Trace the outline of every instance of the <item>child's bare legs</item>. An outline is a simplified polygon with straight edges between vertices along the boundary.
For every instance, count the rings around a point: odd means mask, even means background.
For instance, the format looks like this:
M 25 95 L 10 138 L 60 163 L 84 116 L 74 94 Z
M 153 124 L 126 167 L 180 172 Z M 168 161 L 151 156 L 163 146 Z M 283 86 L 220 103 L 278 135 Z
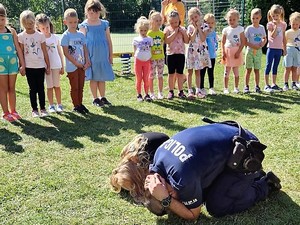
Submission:
M 250 77 L 251 71 L 252 73 L 252 68 L 247 68 L 245 72 L 245 86 L 249 86 Z
M 234 81 L 235 85 L 234 90 L 235 93 L 238 93 L 239 91 L 238 86 L 239 88 L 239 67 L 233 67 Z
M 228 92 L 228 88 L 229 76 L 231 71 L 231 67 L 225 67 L 224 78 L 224 93 L 226 94 L 230 93 Z
M 7 96 L 8 98 L 9 82 L 9 76 L 7 75 L 0 75 L 0 103 L 4 114 L 10 113 L 9 112 L 8 105 L 8 101 Z
M 189 94 L 193 94 L 192 85 L 192 79 L 193 69 L 188 69 L 187 84 L 188 88 L 188 92 Z
M 54 89 L 56 100 L 58 105 L 61 105 L 61 88 L 59 87 L 54 87 Z
M 54 104 L 53 95 L 53 89 L 55 88 L 47 88 L 47 95 L 50 107 L 51 106 Z
M 91 80 L 90 81 L 90 88 L 93 98 L 93 99 L 97 99 L 98 98 L 97 93 L 98 85 L 97 81 Z
M 154 82 L 154 77 L 149 77 L 148 82 L 149 86 L 149 90 L 151 94 L 154 94 L 154 86 L 153 88 L 154 84 L 153 86 Z
M 184 78 L 184 74 L 180 74 L 176 73 L 177 83 L 179 91 L 183 90 L 183 84 Z
M 286 67 L 284 71 L 284 83 L 288 83 L 290 73 L 292 69 L 292 67 Z
M 163 90 L 163 77 L 158 77 L 158 89 L 161 94 Z
M 256 87 L 259 87 L 260 79 L 259 69 L 254 69 L 255 79 L 255 83 Z
M 168 81 L 169 91 L 173 91 L 174 89 L 174 85 L 175 87 L 174 82 L 175 78 L 174 78 L 176 73 L 172 73 L 174 74 L 169 74 L 168 77 Z
M 201 79 L 200 74 L 200 70 L 195 70 L 195 78 L 196 88 L 197 92 L 200 91 L 200 77 Z

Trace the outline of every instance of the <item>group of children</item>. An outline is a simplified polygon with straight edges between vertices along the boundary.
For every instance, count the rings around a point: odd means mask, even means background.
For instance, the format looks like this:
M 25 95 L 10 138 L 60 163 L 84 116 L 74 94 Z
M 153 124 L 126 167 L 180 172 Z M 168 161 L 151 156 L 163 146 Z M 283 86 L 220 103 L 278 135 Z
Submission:
M 166 62 L 168 69 L 168 99 L 174 99 L 175 80 L 177 80 L 179 93 L 177 97 L 192 99 L 196 97 L 203 98 L 207 93 L 204 87 L 204 78 L 207 70 L 209 81 L 209 94 L 216 94 L 214 87 L 214 70 L 218 41 L 215 29 L 215 18 L 213 14 L 206 14 L 203 18 L 199 8 L 194 7 L 188 10 L 189 25 L 186 30 L 181 24 L 180 15 L 174 10 L 167 15 L 168 22 L 164 30 L 160 31 L 162 23 L 162 17 L 160 13 L 151 11 L 148 19 L 144 17 L 140 17 L 135 25 L 135 29 L 139 36 L 134 39 L 134 64 L 136 79 L 137 101 L 150 101 L 157 98 L 162 99 L 164 56 L 163 45 L 166 44 Z M 290 15 L 291 30 L 286 31 L 287 25 L 284 21 L 284 9 L 279 5 L 273 5 L 268 13 L 267 35 L 264 27 L 259 23 L 262 17 L 260 8 L 256 8 L 251 11 L 251 18 L 252 24 L 245 29 L 239 25 L 240 14 L 236 9 L 230 9 L 225 16 L 228 26 L 223 29 L 221 42 L 222 60 L 224 67 L 224 94 L 229 94 L 229 75 L 232 69 L 234 76 L 234 93 L 239 93 L 239 68 L 245 63 L 245 82 L 244 93 L 250 93 L 249 82 L 251 73 L 253 68 L 255 75 L 255 92 L 262 93 L 259 84 L 259 72 L 261 68 L 262 50 L 268 40 L 265 75 L 265 84 L 264 91 L 269 92 L 287 90 L 289 89 L 288 81 L 290 72 L 292 72 L 292 89 L 296 90 L 300 89 L 299 78 L 300 56 L 300 12 L 295 12 Z M 284 85 L 283 89 L 278 86 L 276 82 L 278 66 L 282 55 L 284 56 Z M 188 96 L 183 92 L 184 68 L 188 71 L 187 78 Z M 158 80 L 158 97 L 153 93 L 153 80 L 157 74 Z M 143 99 L 141 92 L 141 84 L 143 80 L 145 96 Z M 192 85 L 192 76 L 195 72 L 195 92 Z M 269 74 L 272 67 L 272 84 L 269 83 Z M 243 50 L 246 45 L 245 59 L 243 55 Z M 186 52 L 185 44 L 189 44 Z
M 0 101 L 3 112 L 3 119 L 11 122 L 21 118 L 16 109 L 16 97 L 15 86 L 17 73 L 27 77 L 33 117 L 44 116 L 48 115 L 45 104 L 44 80 L 46 80 L 49 112 L 63 112 L 63 107 L 61 101 L 60 76 L 65 73 L 63 55 L 65 56 L 66 70 L 71 88 L 70 92 L 75 111 L 84 114 L 90 112 L 82 103 L 85 80 L 89 80 L 94 105 L 100 107 L 112 105 L 105 96 L 105 82 L 114 80 L 114 74 L 112 68 L 112 44 L 108 21 L 100 18 L 104 18 L 107 10 L 99 0 L 88 0 L 85 6 L 86 19 L 78 26 L 78 15 L 74 9 L 67 9 L 64 14 L 64 23 L 68 28 L 63 34 L 61 40 L 54 33 L 54 29 L 49 17 L 44 14 L 35 15 L 29 10 L 22 11 L 19 22 L 24 31 L 18 34 L 13 28 L 6 26 L 7 16 L 5 7 L 0 3 Z M 215 28 L 216 21 L 214 15 L 209 13 L 202 18 L 202 14 L 196 6 L 188 10 L 189 25 L 185 28 L 180 20 L 180 16 L 176 10 L 170 11 L 167 16 L 167 24 L 161 32 L 163 18 L 160 12 L 152 10 L 149 15 L 149 19 L 143 16 L 138 19 L 135 25 L 135 31 L 140 35 L 133 40 L 134 52 L 134 70 L 136 78 L 137 101 L 151 101 L 155 99 L 163 99 L 163 81 L 164 63 L 168 68 L 168 100 L 173 99 L 176 80 L 178 88 L 178 97 L 192 99 L 197 97 L 203 98 L 207 95 L 204 85 L 204 78 L 207 71 L 209 80 L 209 94 L 216 94 L 214 87 L 214 68 L 217 55 L 218 40 Z M 284 21 L 284 9 L 278 5 L 273 5 L 268 13 L 267 35 L 263 26 L 259 24 L 261 19 L 261 10 L 257 8 L 253 9 L 251 13 L 252 24 L 245 29 L 239 25 L 239 12 L 233 9 L 229 10 L 226 15 L 228 26 L 223 29 L 221 42 L 222 54 L 222 62 L 224 66 L 224 94 L 229 94 L 229 75 L 232 69 L 234 76 L 234 93 L 239 93 L 239 67 L 244 64 L 243 49 L 246 45 L 245 62 L 246 69 L 244 93 L 250 93 L 249 84 L 250 75 L 253 68 L 255 75 L 255 92 L 260 93 L 259 74 L 261 67 L 262 48 L 268 40 L 265 75 L 265 83 L 264 92 L 283 91 L 276 83 L 277 71 L 281 56 L 284 55 L 284 85 L 283 90 L 289 90 L 289 77 L 292 72 L 292 89 L 299 90 L 299 82 L 300 52 L 300 12 L 291 13 L 289 20 L 292 29 L 286 31 L 287 25 Z M 183 92 L 183 84 L 185 79 L 184 68 L 189 72 L 186 77 L 188 89 L 188 96 Z M 155 96 L 153 84 L 154 78 L 158 77 L 158 94 Z M 195 75 L 195 92 L 192 83 L 193 71 Z M 269 83 L 269 74 L 272 68 L 272 84 Z M 53 92 L 58 105 L 54 106 Z M 142 82 L 144 89 L 144 98 L 142 94 Z M 39 102 L 40 111 L 38 110 L 37 95 Z M 185 44 L 189 44 L 186 52 Z
M 5 7 L 0 3 L 0 46 L 1 50 L 0 61 L 0 101 L 3 112 L 3 119 L 11 122 L 22 117 L 16 112 L 16 93 L 15 88 L 16 76 L 19 71 L 22 76 L 26 75 L 29 88 L 29 94 L 33 117 L 45 116 L 53 112 L 62 112 L 60 80 L 60 76 L 64 74 L 64 62 L 63 55 L 65 56 L 66 68 L 65 66 L 71 89 L 70 93 L 74 107 L 74 111 L 84 114 L 90 111 L 82 104 L 84 83 L 86 79 L 90 81 L 90 88 L 93 98 L 93 104 L 100 107 L 112 105 L 105 96 L 105 82 L 114 80 L 114 74 L 112 68 L 112 43 L 110 35 L 109 24 L 107 20 L 100 19 L 100 16 L 105 17 L 106 9 L 99 0 L 88 0 L 85 6 L 85 11 L 86 19 L 79 25 L 80 31 L 77 30 L 78 26 L 78 16 L 76 10 L 69 8 L 64 13 L 64 23 L 68 28 L 63 34 L 61 39 L 54 34 L 54 29 L 49 17 L 44 14 L 39 14 L 35 17 L 33 12 L 29 10 L 23 11 L 20 16 L 20 24 L 23 32 L 17 34 L 13 28 L 6 26 L 7 22 L 7 16 Z M 47 86 L 47 95 L 49 103 L 49 108 L 47 112 L 45 104 L 45 96 L 44 83 L 45 79 Z M 57 105 L 54 105 L 53 90 L 55 94 Z M 37 101 L 37 95 L 39 102 L 39 108 Z

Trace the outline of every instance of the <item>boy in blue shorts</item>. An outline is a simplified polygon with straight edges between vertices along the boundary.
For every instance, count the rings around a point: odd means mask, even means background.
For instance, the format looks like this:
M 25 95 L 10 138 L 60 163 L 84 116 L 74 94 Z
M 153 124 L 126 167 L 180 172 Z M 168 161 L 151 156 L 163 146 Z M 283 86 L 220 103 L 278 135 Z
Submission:
M 245 58 L 246 65 L 245 80 L 245 84 L 244 93 L 250 93 L 249 85 L 250 75 L 252 71 L 252 68 L 254 68 L 255 80 L 255 92 L 257 93 L 261 93 L 261 90 L 259 86 L 259 75 L 260 77 L 259 71 L 261 68 L 262 48 L 266 43 L 267 39 L 266 38 L 266 33 L 264 27 L 261 25 L 259 23 L 262 17 L 261 14 L 261 10 L 258 8 L 256 8 L 251 11 L 251 17 L 252 25 L 249 25 L 245 30 L 245 35 L 247 40 L 246 43 L 247 48 Z

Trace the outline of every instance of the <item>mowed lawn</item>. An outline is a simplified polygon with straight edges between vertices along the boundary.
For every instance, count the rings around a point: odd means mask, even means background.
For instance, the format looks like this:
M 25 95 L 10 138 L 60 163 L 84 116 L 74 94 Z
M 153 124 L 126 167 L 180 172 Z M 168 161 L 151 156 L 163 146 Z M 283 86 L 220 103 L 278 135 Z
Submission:
M 85 86 L 84 103 L 91 111 L 88 115 L 84 116 L 72 112 L 72 106 L 69 91 L 69 85 L 66 76 L 62 76 L 62 86 L 64 113 L 41 118 L 32 118 L 26 78 L 19 76 L 17 82 L 17 108 L 23 119 L 15 123 L 0 122 L 0 224 L 143 224 L 215 224 L 221 225 L 244 224 L 299 224 L 300 212 L 300 177 L 299 173 L 300 145 L 299 123 L 300 109 L 300 92 L 291 91 L 272 94 L 234 94 L 226 95 L 221 94 L 223 81 L 223 67 L 218 63 L 216 67 L 215 78 L 216 89 L 219 94 L 215 96 L 209 96 L 205 99 L 191 101 L 176 99 L 172 101 L 164 100 L 149 103 L 136 101 L 136 96 L 133 75 L 125 76 L 120 74 L 120 64 L 115 63 L 116 78 L 114 82 L 107 83 L 107 98 L 114 104 L 110 108 L 99 108 L 92 106 L 88 82 Z M 217 121 L 236 120 L 257 135 L 261 142 L 269 146 L 265 151 L 266 157 L 263 164 L 265 171 L 272 170 L 282 179 L 282 191 L 245 212 L 235 215 L 222 218 L 211 218 L 204 209 L 197 222 L 186 222 L 175 216 L 156 217 L 145 209 L 133 203 L 126 193 L 118 194 L 112 192 L 109 183 L 109 177 L 113 168 L 118 164 L 120 150 L 138 133 L 150 131 L 157 131 L 172 135 L 183 129 L 204 124 L 201 119 L 204 115 Z M 281 65 L 277 83 L 282 86 L 283 67 Z M 230 76 L 230 89 L 233 89 L 233 77 Z M 243 86 L 243 76 L 241 76 L 240 90 Z M 251 89 L 253 89 L 253 77 L 251 77 Z M 209 80 L 205 79 L 206 88 Z

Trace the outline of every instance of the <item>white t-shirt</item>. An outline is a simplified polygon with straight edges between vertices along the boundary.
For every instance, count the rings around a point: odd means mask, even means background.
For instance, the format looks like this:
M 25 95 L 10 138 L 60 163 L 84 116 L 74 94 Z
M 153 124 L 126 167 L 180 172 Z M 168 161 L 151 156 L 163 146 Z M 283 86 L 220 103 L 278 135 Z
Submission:
M 241 45 L 240 35 L 243 31 L 244 33 L 244 28 L 242 26 L 238 25 L 237 27 L 233 28 L 230 26 L 227 27 L 223 29 L 222 34 L 227 36 L 226 37 L 225 47 L 231 48 L 232 47 L 237 47 Z
M 152 55 L 151 54 L 151 46 L 153 46 L 153 39 L 150 37 L 144 37 L 138 36 L 133 39 L 133 44 L 136 48 L 135 54 L 134 57 L 142 61 L 146 61 L 150 60 Z
M 57 46 L 59 46 L 59 44 L 60 40 L 58 36 L 54 34 L 50 34 L 52 35 L 48 38 L 46 38 L 46 42 L 47 50 L 49 56 L 50 66 L 51 69 L 60 69 L 62 66 L 60 57 L 58 51 Z
M 45 36 L 41 33 L 36 31 L 32 34 L 27 34 L 25 30 L 19 34 L 18 35 L 18 42 L 24 45 L 24 55 L 26 68 L 44 68 L 45 66 L 45 61 L 43 52 L 41 48 L 41 43 L 44 43 L 46 40 Z

